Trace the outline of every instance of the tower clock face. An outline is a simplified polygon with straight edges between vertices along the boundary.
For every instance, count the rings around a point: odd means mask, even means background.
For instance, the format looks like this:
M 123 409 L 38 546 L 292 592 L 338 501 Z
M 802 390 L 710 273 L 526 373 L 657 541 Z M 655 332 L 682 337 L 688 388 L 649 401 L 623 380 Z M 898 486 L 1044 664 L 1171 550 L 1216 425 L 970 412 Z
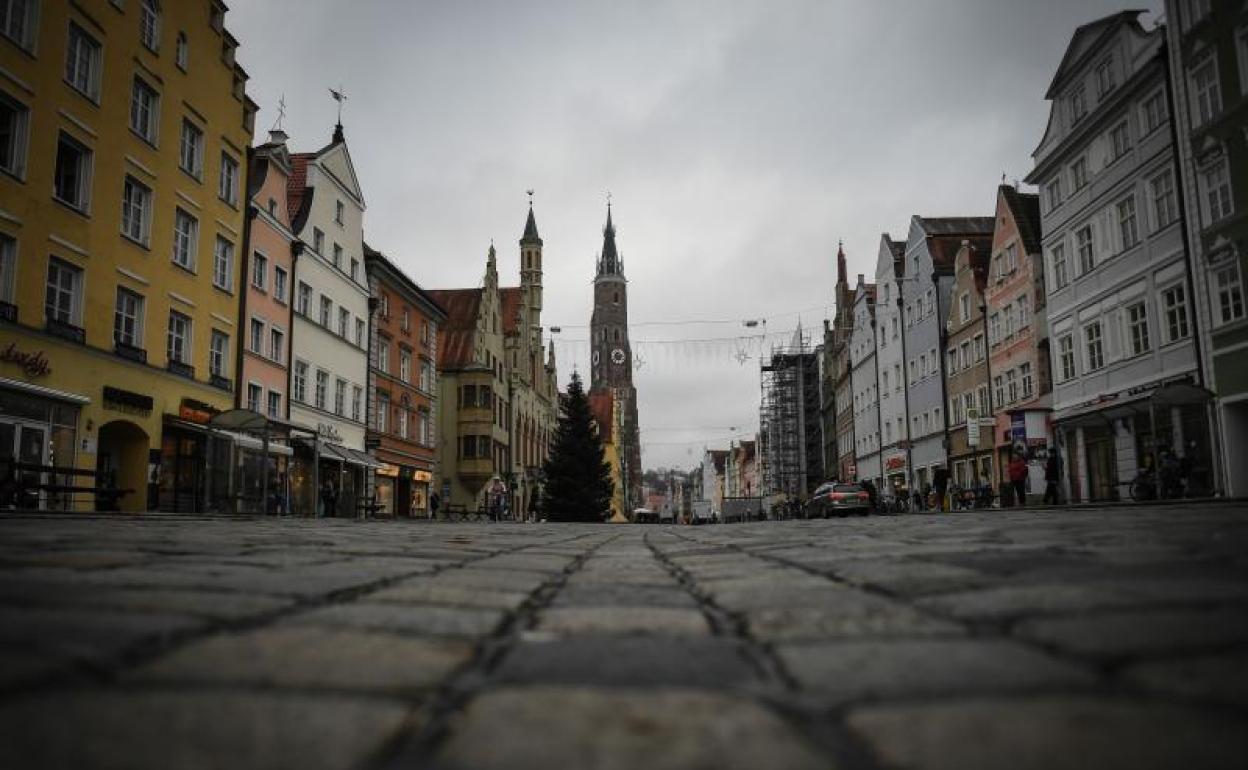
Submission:
M 623 350 L 619 348 L 615 348 L 611 353 L 611 358 L 612 362 L 618 365 L 624 363 L 625 359 L 625 354 Z

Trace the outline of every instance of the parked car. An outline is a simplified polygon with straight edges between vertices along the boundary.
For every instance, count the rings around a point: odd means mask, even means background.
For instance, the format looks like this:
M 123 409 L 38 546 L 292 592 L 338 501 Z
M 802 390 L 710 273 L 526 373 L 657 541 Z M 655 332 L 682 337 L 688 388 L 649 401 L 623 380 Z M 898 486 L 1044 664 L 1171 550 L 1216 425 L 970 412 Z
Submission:
M 860 484 L 852 483 L 827 482 L 818 487 L 806 504 L 806 518 L 825 517 L 832 515 L 845 516 L 851 513 L 868 514 L 871 508 L 870 495 Z

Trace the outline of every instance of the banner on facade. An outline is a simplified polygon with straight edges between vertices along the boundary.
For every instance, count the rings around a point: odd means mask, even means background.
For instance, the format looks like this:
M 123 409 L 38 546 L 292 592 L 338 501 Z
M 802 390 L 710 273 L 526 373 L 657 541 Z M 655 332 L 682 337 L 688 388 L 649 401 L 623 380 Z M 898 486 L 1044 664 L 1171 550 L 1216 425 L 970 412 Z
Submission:
M 966 434 L 968 447 L 978 447 L 980 444 L 980 429 L 978 413 L 978 409 L 974 407 L 966 408 Z

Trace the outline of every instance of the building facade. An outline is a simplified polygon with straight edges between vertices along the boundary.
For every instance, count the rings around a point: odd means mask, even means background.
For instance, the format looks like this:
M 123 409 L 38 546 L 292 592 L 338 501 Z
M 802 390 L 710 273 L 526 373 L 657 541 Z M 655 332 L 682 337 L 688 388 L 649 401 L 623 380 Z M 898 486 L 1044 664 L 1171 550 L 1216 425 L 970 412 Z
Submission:
M 881 238 L 875 273 L 877 292 L 875 312 L 877 330 L 877 358 L 879 403 L 880 457 L 884 482 L 878 489 L 887 496 L 906 497 L 909 491 L 909 422 L 904 371 L 905 360 L 900 280 L 903 275 L 905 242 L 893 240 L 886 232 Z
M 834 289 L 836 311 L 832 326 L 832 351 L 834 398 L 837 464 L 834 474 L 835 478 L 845 481 L 856 480 L 856 452 L 851 375 L 850 342 L 853 329 L 853 308 L 854 292 L 848 283 L 846 256 L 842 246 L 838 247 L 837 260 L 837 280 Z
M 430 502 L 436 465 L 437 411 L 437 356 L 439 329 L 448 316 L 427 293 L 386 256 L 364 244 L 364 253 L 370 292 L 377 302 L 372 334 L 368 396 L 370 416 L 367 435 L 368 443 L 381 467 L 375 470 L 374 492 L 380 512 L 397 517 L 427 517 L 431 514 Z
M 1052 431 L 1052 388 L 1044 265 L 1040 239 L 1041 229 L 1039 195 L 1018 192 L 1013 185 L 1001 185 L 998 189 L 992 249 L 984 295 L 988 311 L 986 333 L 989 349 L 987 394 L 983 404 L 977 399 L 981 417 L 993 415 L 993 473 L 983 474 L 997 485 L 1006 480 L 1005 471 L 1013 454 L 1022 454 L 1029 464 L 1027 494 L 1042 495 L 1045 489 L 1045 470 L 1049 453 L 1055 450 Z M 984 346 L 984 336 L 971 340 L 976 357 Z
M 366 395 L 372 306 L 364 263 L 362 225 L 365 203 L 341 127 L 337 125 L 330 143 L 316 152 L 291 155 L 292 172 L 288 186 L 288 207 L 292 231 L 304 245 L 294 264 L 294 311 L 291 366 L 290 423 L 315 433 L 315 440 L 295 441 L 290 473 L 291 507 L 297 513 L 355 516 L 363 499 L 371 496 L 371 471 L 380 465 L 366 453 Z
M 1074 500 L 1107 500 L 1125 497 L 1139 468 L 1155 466 L 1166 451 L 1193 455 L 1193 480 L 1210 479 L 1209 419 L 1197 358 L 1197 300 L 1189 273 L 1173 137 L 1163 29 L 1146 30 L 1138 21 L 1139 11 L 1127 11 L 1078 27 L 1045 96 L 1052 103 L 1047 130 L 1033 155 L 1036 164 L 1027 181 L 1040 186 L 1047 304 L 1053 374 L 1053 414 L 1057 444 L 1065 461 L 1067 494 Z
M 992 481 L 993 431 L 992 411 L 988 401 L 989 379 L 986 347 L 984 294 L 992 243 L 989 239 L 965 240 L 955 255 L 953 284 L 946 322 L 947 338 L 945 371 L 947 380 L 950 470 L 953 483 L 965 489 L 978 489 L 983 483 Z
M 858 274 L 853 310 L 853 328 L 850 338 L 850 380 L 853 403 L 856 472 L 858 481 L 870 481 L 879 487 L 882 480 L 880 452 L 879 376 L 876 351 L 877 346 L 875 309 L 876 303 L 876 286 L 865 282 L 863 274 Z
M 994 220 L 990 217 L 929 218 L 916 215 L 912 218 L 906 244 L 904 272 L 901 283 L 903 333 L 906 359 L 907 403 L 909 415 L 911 486 L 919 491 L 934 481 L 936 469 L 947 466 L 948 416 L 943 408 L 948 399 L 945 390 L 944 356 L 949 300 L 954 280 L 954 259 L 963 239 L 991 237 Z
M 0 337 L 0 457 L 42 467 L 77 468 L 84 476 L 25 470 L 31 482 L 91 488 L 97 484 L 122 491 L 115 505 L 130 512 L 153 508 L 194 511 L 216 507 L 231 449 L 212 447 L 203 423 L 234 404 L 240 282 L 238 253 L 245 227 L 243 174 L 255 107 L 245 94 L 246 74 L 235 61 L 237 42 L 224 27 L 225 5 L 211 0 L 163 4 L 139 1 L 125 4 L 7 3 L 0 54 Z M 21 503 L 32 507 L 90 509 L 97 503 L 93 495 L 49 490 Z
M 1237 471 L 1248 464 L 1248 370 L 1241 358 L 1248 345 L 1248 304 L 1245 300 L 1245 279 L 1248 274 L 1248 31 L 1248 7 L 1230 0 L 1168 0 L 1165 5 L 1168 59 L 1172 88 L 1187 244 L 1191 258 L 1198 317 L 1198 351 L 1204 387 L 1216 392 L 1214 488 L 1234 496 L 1248 494 L 1248 481 Z

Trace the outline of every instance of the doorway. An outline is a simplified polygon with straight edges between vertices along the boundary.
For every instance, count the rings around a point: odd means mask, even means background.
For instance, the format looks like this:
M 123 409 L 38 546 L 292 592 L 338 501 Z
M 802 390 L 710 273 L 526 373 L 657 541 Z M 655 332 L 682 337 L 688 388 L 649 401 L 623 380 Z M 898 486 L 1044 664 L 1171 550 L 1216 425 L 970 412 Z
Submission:
M 98 483 L 103 488 L 114 488 L 123 492 L 117 499 L 117 509 L 126 512 L 141 512 L 147 509 L 149 450 L 149 438 L 145 431 L 137 425 L 127 420 L 115 420 L 101 426 L 98 435 L 98 448 L 96 468 Z

